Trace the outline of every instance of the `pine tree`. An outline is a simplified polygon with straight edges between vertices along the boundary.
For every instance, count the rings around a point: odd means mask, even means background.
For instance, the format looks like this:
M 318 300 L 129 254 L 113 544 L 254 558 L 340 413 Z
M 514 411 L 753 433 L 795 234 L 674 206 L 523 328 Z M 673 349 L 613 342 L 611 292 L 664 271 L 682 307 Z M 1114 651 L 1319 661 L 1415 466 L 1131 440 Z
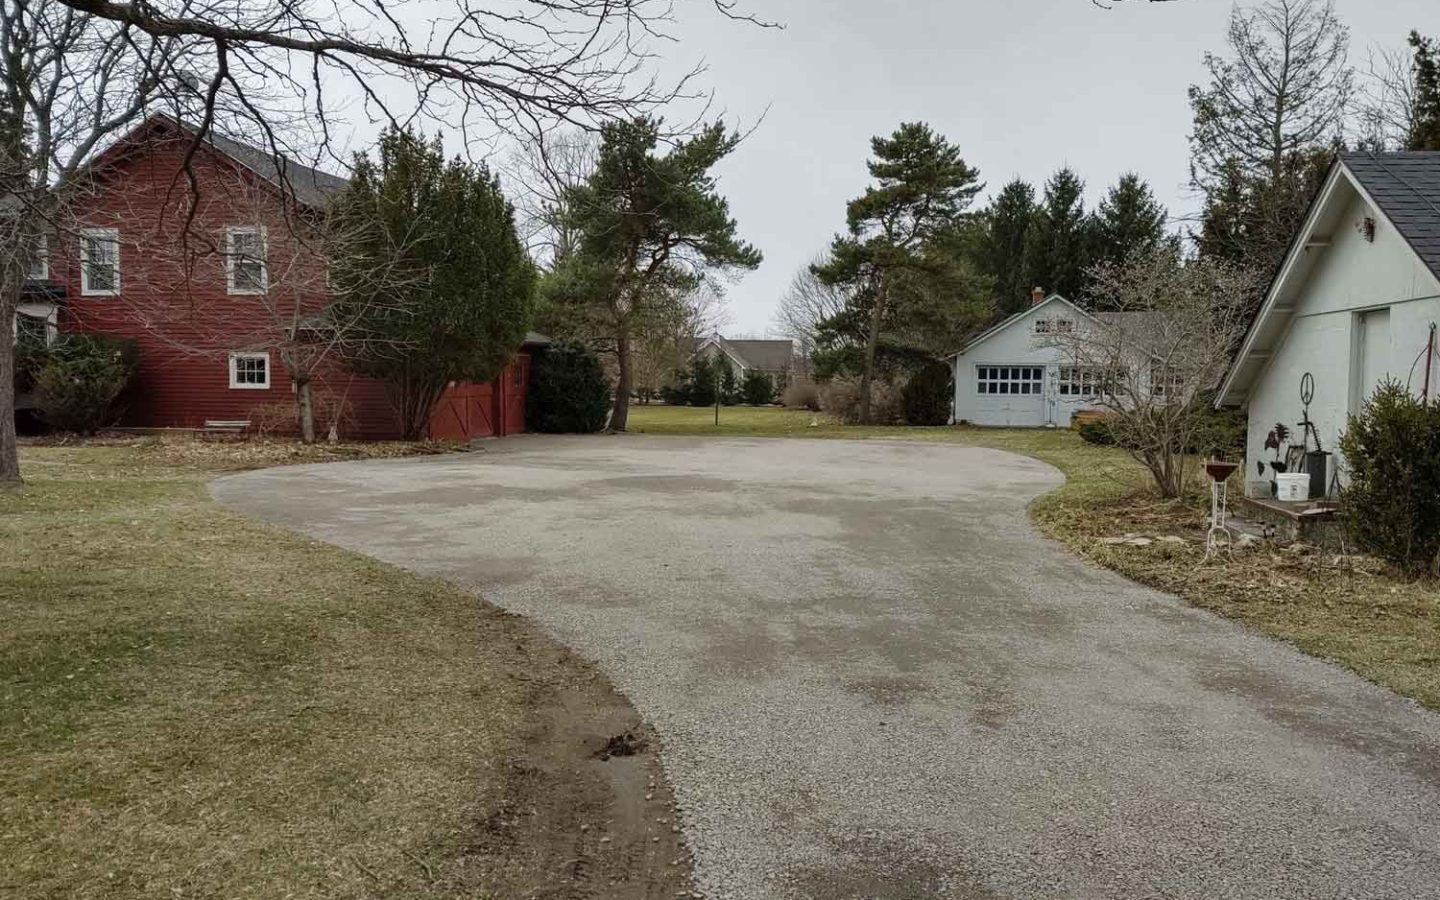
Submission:
M 998 314 L 1003 317 L 1023 309 L 1029 304 L 1032 287 L 1026 261 L 1026 242 L 1036 211 L 1034 187 L 1022 180 L 1017 179 L 1004 186 L 995 198 L 986 214 L 986 231 L 980 263 L 982 270 L 993 279 Z
M 852 323 L 863 317 L 866 330 L 860 348 L 861 388 L 859 418 L 864 425 L 871 422 L 871 387 L 876 371 L 876 360 L 886 325 L 913 304 L 933 301 L 935 284 L 952 279 L 965 264 L 956 254 L 933 252 L 938 245 L 953 236 L 975 196 L 984 188 L 977 171 L 964 162 L 957 147 L 922 123 L 905 123 L 889 137 L 874 137 L 868 169 L 875 183 L 847 206 L 848 233 L 834 239 L 829 260 L 814 267 L 815 274 L 826 284 L 852 286 L 850 305 L 836 317 Z
M 1166 209 L 1155 198 L 1149 186 L 1136 173 L 1126 173 L 1100 203 L 1094 218 L 1095 262 L 1120 265 L 1136 253 L 1153 250 L 1166 240 L 1165 226 L 1168 216 Z
M 1090 265 L 1092 244 L 1090 224 L 1083 206 L 1084 182 L 1067 166 L 1056 172 L 1046 184 L 1044 200 L 1038 208 L 1026 242 L 1027 273 L 1032 287 L 1037 286 L 1069 298 L 1079 298 L 1085 284 L 1085 274 Z
M 1440 45 L 1435 40 L 1421 36 L 1418 31 L 1412 31 L 1409 41 L 1415 52 L 1413 66 L 1415 82 L 1414 118 L 1406 149 L 1414 151 L 1440 151 Z
M 576 246 L 546 279 L 546 293 L 565 329 L 603 347 L 615 358 L 617 377 L 610 427 L 614 432 L 626 430 L 634 370 L 634 353 L 647 336 L 674 329 L 684 318 L 683 299 L 699 285 L 707 272 L 719 269 L 750 270 L 759 266 L 763 254 L 739 238 L 737 225 L 711 171 L 741 140 L 717 121 L 659 154 L 660 123 L 644 119 L 605 124 L 595 171 L 584 184 L 566 190 L 567 224 L 577 236 Z

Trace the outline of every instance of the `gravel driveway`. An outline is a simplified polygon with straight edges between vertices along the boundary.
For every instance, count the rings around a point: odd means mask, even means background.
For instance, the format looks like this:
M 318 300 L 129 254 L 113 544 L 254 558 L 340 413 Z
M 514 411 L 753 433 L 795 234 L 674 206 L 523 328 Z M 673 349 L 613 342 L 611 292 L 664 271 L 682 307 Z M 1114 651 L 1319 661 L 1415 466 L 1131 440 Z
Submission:
M 495 443 L 475 455 L 274 469 L 222 479 L 213 491 L 227 505 L 402 566 L 470 586 L 494 603 L 535 618 L 559 638 L 601 665 L 666 740 L 665 764 L 681 805 L 701 888 L 712 898 L 1139 897 L 1440 897 L 1440 717 L 1349 674 L 1081 562 L 1031 530 L 1025 503 L 1063 480 L 1053 468 L 1018 456 L 975 448 L 882 442 L 526 437 Z

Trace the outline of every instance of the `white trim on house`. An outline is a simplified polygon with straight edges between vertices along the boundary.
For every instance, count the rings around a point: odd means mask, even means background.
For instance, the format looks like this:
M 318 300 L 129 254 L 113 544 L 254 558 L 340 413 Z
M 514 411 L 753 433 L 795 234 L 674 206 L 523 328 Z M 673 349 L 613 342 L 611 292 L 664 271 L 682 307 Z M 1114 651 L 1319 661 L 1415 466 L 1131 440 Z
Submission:
M 81 296 L 114 297 L 121 293 L 122 277 L 120 234 L 116 228 L 84 228 L 80 234 L 80 260 Z M 110 288 L 96 288 L 91 285 L 91 275 L 90 248 L 92 242 L 107 241 L 113 249 L 112 282 Z
M 47 281 L 50 276 L 48 238 L 43 234 L 38 236 L 35 254 L 31 269 L 27 272 L 26 279 L 34 281 Z
M 264 390 L 270 388 L 272 381 L 272 370 L 269 352 L 230 352 L 228 366 L 229 372 L 229 385 L 230 389 L 247 390 Z M 263 383 L 247 380 L 254 374 L 253 370 L 246 373 L 242 380 L 240 361 L 251 362 L 258 360 L 264 361 L 263 377 Z
M 268 290 L 268 244 L 266 231 L 263 226 L 228 226 L 225 230 L 226 280 L 228 295 L 262 295 Z M 241 235 L 251 236 L 258 239 L 260 246 L 260 258 L 246 256 L 247 261 L 259 263 L 259 285 L 239 286 L 236 281 L 236 264 L 242 254 L 235 247 L 235 238 Z
M 735 366 L 738 370 L 736 373 L 737 377 L 743 377 L 750 368 L 743 361 L 738 358 L 713 336 L 704 340 L 696 349 L 694 355 L 697 356 L 709 346 L 714 346 L 722 352 Z
M 45 329 L 47 346 L 53 344 L 58 337 L 58 305 L 51 303 L 22 302 L 17 307 L 15 319 L 13 326 L 13 336 L 18 342 L 20 326 L 21 317 L 43 323 Z
M 979 335 L 959 350 L 944 357 L 947 361 L 968 354 L 990 338 L 1006 330 L 1020 320 L 1056 301 L 1060 302 L 1091 322 L 1097 321 L 1092 315 L 1059 294 L 1052 294 L 1044 300 L 1012 315 Z
M 1337 159 L 1289 250 L 1241 347 L 1221 384 L 1215 403 L 1217 408 L 1244 405 L 1254 387 L 1264 376 L 1275 358 L 1275 350 L 1284 343 L 1297 311 L 1292 287 L 1301 288 L 1321 253 L 1330 247 L 1334 235 L 1316 235 L 1321 223 L 1327 218 L 1338 218 L 1347 206 L 1347 198 L 1339 196 L 1339 187 L 1347 184 L 1363 201 L 1372 215 L 1397 235 L 1400 230 L 1342 159 Z M 1264 348 L 1257 346 L 1262 335 L 1274 331 L 1273 338 Z M 1348 307 L 1340 312 L 1351 315 L 1356 308 Z M 1373 305 L 1387 306 L 1393 303 L 1387 300 Z M 1435 287 L 1440 293 L 1440 279 Z M 1404 244 L 1414 253 L 1407 240 Z

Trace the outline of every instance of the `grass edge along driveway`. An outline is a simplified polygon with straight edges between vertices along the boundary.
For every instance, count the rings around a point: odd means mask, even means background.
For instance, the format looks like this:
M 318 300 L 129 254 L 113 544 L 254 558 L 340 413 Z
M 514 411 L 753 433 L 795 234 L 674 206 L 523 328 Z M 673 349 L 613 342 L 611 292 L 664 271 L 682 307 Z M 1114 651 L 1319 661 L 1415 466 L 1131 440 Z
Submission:
M 670 802 L 653 753 L 602 763 L 586 747 L 641 725 L 629 705 L 602 680 L 527 623 L 480 603 L 473 594 L 228 513 L 211 500 L 205 484 L 220 472 L 277 463 L 414 453 L 415 447 L 376 445 L 308 449 L 289 444 L 132 440 L 22 449 L 25 489 L 0 492 L 0 795 L 0 897 L 519 896 L 613 878 L 636 884 L 628 896 L 674 895 L 690 878 L 682 838 L 666 828 L 617 826 L 618 808 Z
M 1067 430 L 957 427 L 844 426 L 819 413 L 774 408 L 723 407 L 717 428 L 713 409 L 638 405 L 631 408 L 630 432 L 653 434 L 930 441 L 998 449 L 1038 458 L 1065 473 L 1067 484 L 1033 502 L 1030 513 L 1040 530 L 1094 563 L 1249 626 L 1440 711 L 1440 584 L 1396 577 L 1372 561 L 1339 559 L 1324 553 L 1298 553 L 1266 546 L 1205 562 L 1203 525 L 1208 515 L 1208 497 L 1195 496 L 1179 501 L 1161 501 L 1150 489 L 1147 473 L 1122 450 L 1089 445 Z M 1102 543 L 1101 538 L 1140 533 L 1173 538 L 1142 547 Z

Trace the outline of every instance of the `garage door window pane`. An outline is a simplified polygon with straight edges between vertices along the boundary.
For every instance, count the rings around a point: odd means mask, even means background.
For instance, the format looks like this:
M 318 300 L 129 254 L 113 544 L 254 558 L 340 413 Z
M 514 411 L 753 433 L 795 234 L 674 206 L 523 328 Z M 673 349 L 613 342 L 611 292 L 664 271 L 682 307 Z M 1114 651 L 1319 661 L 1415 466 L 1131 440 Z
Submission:
M 978 366 L 977 371 L 977 393 L 983 395 L 1010 395 L 1037 396 L 1043 393 L 1043 368 L 1038 367 L 990 366 Z

